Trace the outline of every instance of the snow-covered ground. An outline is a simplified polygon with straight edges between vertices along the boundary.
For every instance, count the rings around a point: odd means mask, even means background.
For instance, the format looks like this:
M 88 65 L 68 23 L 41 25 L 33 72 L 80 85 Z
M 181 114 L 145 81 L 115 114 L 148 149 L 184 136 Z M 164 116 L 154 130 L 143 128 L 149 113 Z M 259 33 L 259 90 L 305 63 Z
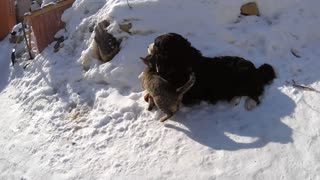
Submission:
M 23 55 L 14 67 L 10 67 L 10 54 L 12 45 L 8 43 L 8 37 L 0 43 L 0 179 L 42 180 L 87 179 L 276 179 L 300 180 L 304 179 L 315 180 L 320 179 L 320 93 L 298 89 L 290 85 L 291 80 L 320 90 L 320 32 L 320 0 L 257 0 L 261 16 L 239 17 L 240 6 L 248 0 L 128 0 L 132 9 L 128 7 L 126 0 L 76 0 L 72 8 L 65 12 L 62 19 L 67 23 L 66 32 L 60 32 L 69 38 L 64 42 L 65 46 L 57 53 L 53 53 L 53 44 L 43 51 L 24 69 L 28 55 Z M 214 105 L 206 104 L 184 107 L 172 118 L 164 123 L 158 121 L 163 113 L 157 111 L 147 112 L 138 76 L 145 67 L 138 58 L 147 54 L 146 47 L 159 35 L 166 32 L 180 33 L 206 56 L 235 55 L 250 59 L 257 67 L 263 63 L 270 63 L 277 69 L 278 77 L 273 84 L 267 87 L 261 105 L 249 113 L 243 108 L 244 102 L 234 108 L 224 101 Z M 92 55 L 92 42 L 94 34 L 90 32 L 94 24 L 105 19 L 110 19 L 109 32 L 122 39 L 121 50 L 111 62 L 100 64 Z M 120 31 L 119 24 L 132 22 L 131 35 Z M 83 59 L 91 61 L 89 68 L 82 66 Z M 300 57 L 293 56 L 292 51 Z

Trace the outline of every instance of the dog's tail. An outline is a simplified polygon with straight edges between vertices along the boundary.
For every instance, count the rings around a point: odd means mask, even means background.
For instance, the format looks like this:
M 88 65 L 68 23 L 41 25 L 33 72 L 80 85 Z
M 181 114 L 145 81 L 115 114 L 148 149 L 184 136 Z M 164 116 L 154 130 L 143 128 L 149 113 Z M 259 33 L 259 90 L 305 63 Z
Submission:
M 182 94 L 182 95 L 186 93 L 194 84 L 196 80 L 195 74 L 193 73 L 191 73 L 188 81 L 182 86 L 176 90 L 178 94 Z
M 261 65 L 258 69 L 258 75 L 262 80 L 264 84 L 268 84 L 272 82 L 274 78 L 275 79 L 276 78 L 276 74 L 274 69 L 271 65 L 267 64 L 265 64 Z

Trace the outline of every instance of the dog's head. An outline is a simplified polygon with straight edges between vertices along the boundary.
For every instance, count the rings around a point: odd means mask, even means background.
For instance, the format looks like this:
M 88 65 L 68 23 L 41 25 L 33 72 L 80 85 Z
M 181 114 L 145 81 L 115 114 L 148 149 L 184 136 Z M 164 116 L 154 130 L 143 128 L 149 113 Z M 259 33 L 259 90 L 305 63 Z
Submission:
M 192 70 L 193 63 L 202 55 L 198 50 L 191 46 L 191 43 L 181 35 L 174 33 L 167 33 L 159 36 L 155 39 L 153 43 L 148 46 L 148 51 L 149 55 L 146 56 L 143 61 L 146 64 L 159 74 L 162 77 L 167 80 L 172 84 L 178 87 L 182 85 L 187 81 Z
M 179 87 L 181 86 L 187 81 L 192 70 L 192 67 L 187 65 L 188 64 L 178 63 L 174 60 L 176 59 L 168 58 L 163 58 L 162 56 L 154 55 L 148 55 L 147 57 L 143 59 L 143 62 L 148 64 L 148 68 L 149 67 L 163 78 L 167 80 L 169 82 L 175 87 Z

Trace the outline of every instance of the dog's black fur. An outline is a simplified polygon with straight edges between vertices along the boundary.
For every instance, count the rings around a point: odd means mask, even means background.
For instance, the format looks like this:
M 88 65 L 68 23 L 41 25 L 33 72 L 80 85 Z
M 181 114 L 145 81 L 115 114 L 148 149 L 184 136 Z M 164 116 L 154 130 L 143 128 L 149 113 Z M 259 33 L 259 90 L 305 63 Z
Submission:
M 185 104 L 190 104 L 197 103 L 201 101 L 207 101 L 211 103 L 221 100 L 226 100 L 230 101 L 232 98 L 240 96 L 247 96 L 256 101 L 258 105 L 260 102 L 259 97 L 263 94 L 264 86 L 272 81 L 276 76 L 273 67 L 268 64 L 264 64 L 256 69 L 253 63 L 240 57 L 227 56 L 210 58 L 202 56 L 200 52 L 190 44 L 187 39 L 176 33 L 168 33 L 157 37 L 154 42 L 152 53 L 146 57 L 157 70 L 161 77 L 165 79 L 177 88 L 184 84 L 188 80 L 190 72 L 193 71 L 197 79 L 194 85 L 184 96 L 182 102 Z

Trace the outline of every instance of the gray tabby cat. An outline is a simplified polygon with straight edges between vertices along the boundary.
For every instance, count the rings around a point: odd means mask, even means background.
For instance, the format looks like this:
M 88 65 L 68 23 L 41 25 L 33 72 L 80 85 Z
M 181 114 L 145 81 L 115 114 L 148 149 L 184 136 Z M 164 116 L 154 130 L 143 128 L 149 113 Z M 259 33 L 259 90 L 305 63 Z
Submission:
M 191 73 L 189 80 L 182 86 L 180 88 L 176 89 L 164 79 L 158 75 L 156 71 L 152 67 L 150 63 L 146 59 L 142 58 L 140 59 L 147 65 L 141 77 L 142 87 L 147 90 L 148 94 L 144 97 L 149 104 L 147 108 L 150 112 L 155 104 L 162 112 L 164 112 L 166 115 L 160 119 L 161 123 L 165 121 L 174 115 L 174 113 L 178 111 L 181 102 L 184 94 L 194 85 L 196 79 L 194 73 Z

